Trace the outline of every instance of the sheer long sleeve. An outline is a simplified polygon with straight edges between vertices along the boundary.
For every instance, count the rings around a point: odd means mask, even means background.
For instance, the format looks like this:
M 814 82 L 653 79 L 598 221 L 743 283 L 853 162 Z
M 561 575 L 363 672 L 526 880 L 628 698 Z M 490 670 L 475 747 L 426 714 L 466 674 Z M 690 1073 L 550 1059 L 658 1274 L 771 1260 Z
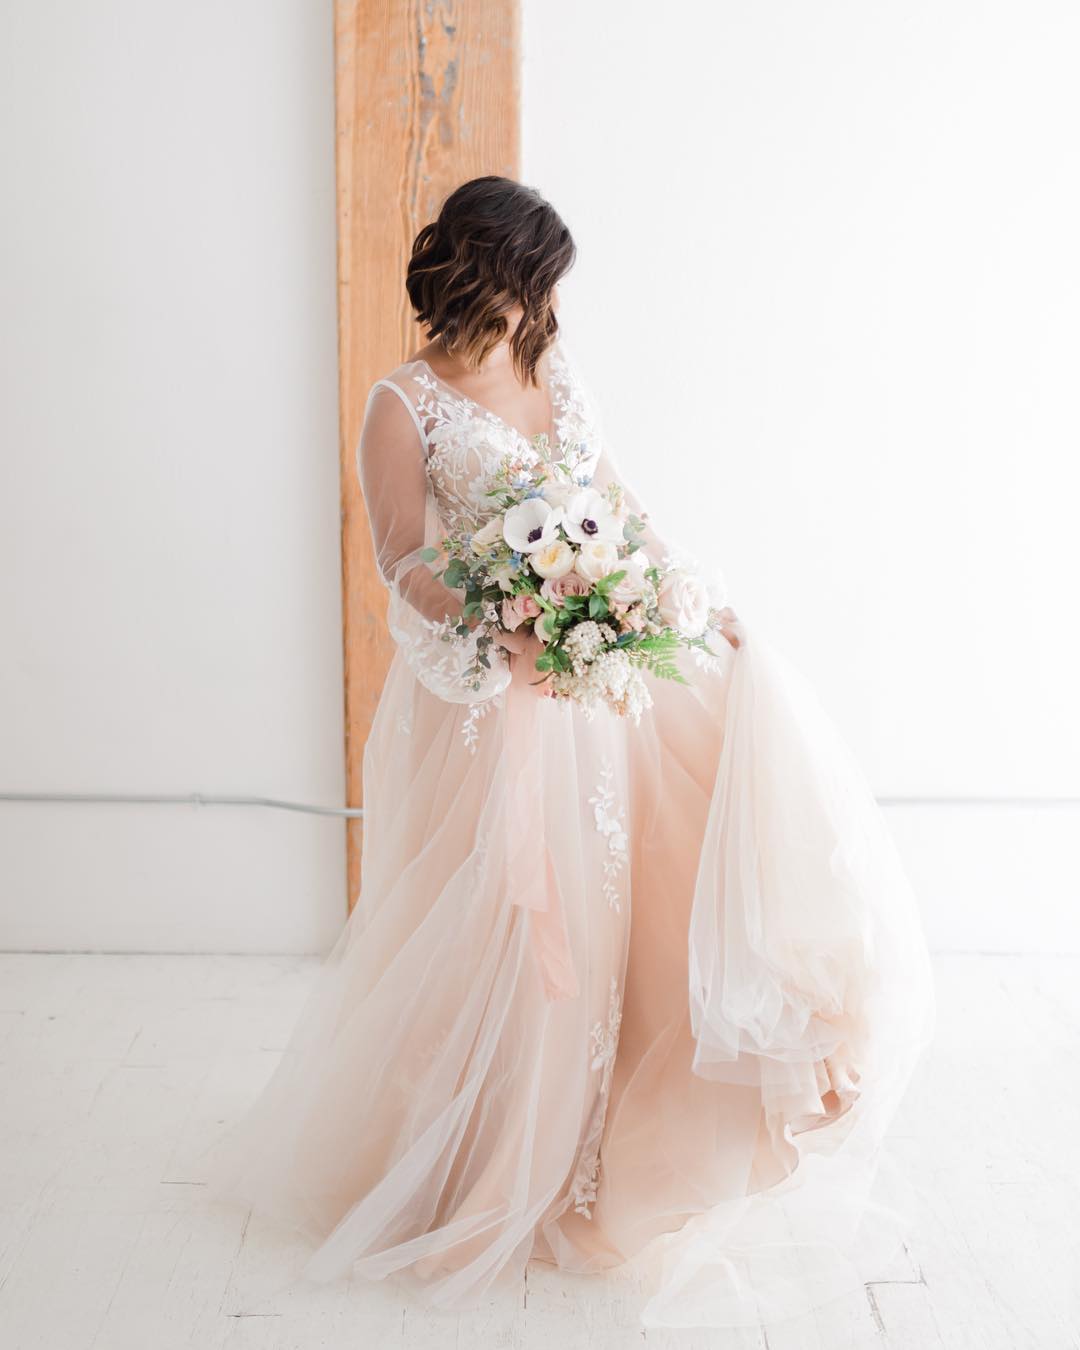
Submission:
M 677 527 L 666 521 L 657 522 L 654 514 L 631 485 L 602 433 L 598 432 L 600 450 L 592 474 L 592 485 L 602 492 L 614 481 L 621 487 L 630 514 L 644 520 L 644 529 L 639 536 L 642 545 L 650 560 L 661 567 L 685 568 L 700 577 L 707 587 L 711 605 L 725 614 L 721 630 L 733 645 L 738 645 L 737 619 L 734 611 L 729 609 L 727 582 L 714 557 L 702 558 L 691 551 L 679 540 Z M 599 421 L 594 409 L 593 415 L 599 428 Z
M 463 703 L 482 701 L 501 691 L 510 678 L 503 659 L 493 655 L 493 666 L 479 688 L 468 687 L 463 674 L 475 659 L 475 641 L 453 634 L 463 608 L 463 592 L 446 587 L 421 555 L 425 547 L 437 547 L 442 533 L 431 495 L 421 431 L 412 410 L 395 385 L 376 384 L 369 395 L 357 453 L 357 469 L 366 505 L 378 571 L 389 592 L 387 622 L 391 633 L 419 681 L 445 701 Z
M 462 594 L 443 585 L 419 555 L 427 541 L 429 508 L 426 467 L 419 431 L 408 406 L 388 385 L 375 385 L 369 398 L 358 450 L 358 471 L 373 539 L 376 561 L 383 583 L 396 590 L 411 607 L 427 619 L 439 622 L 458 617 L 462 608 Z
M 637 494 L 628 484 L 625 477 L 617 466 L 608 447 L 603 445 L 593 473 L 592 485 L 604 492 L 613 481 L 620 485 L 629 511 L 632 515 L 644 520 L 645 528 L 640 537 L 642 545 L 652 561 L 659 564 L 669 559 L 674 560 L 678 555 L 678 550 L 672 547 L 667 538 L 658 531 L 655 522 Z
M 730 606 L 726 578 L 713 558 L 701 559 L 670 538 L 666 526 L 663 532 L 658 530 L 653 517 L 619 471 L 606 445 L 601 451 L 592 478 L 593 485 L 603 492 L 613 480 L 620 485 L 630 514 L 644 520 L 644 529 L 639 536 L 643 548 L 651 561 L 663 567 L 683 568 L 696 574 L 706 586 L 710 605 L 720 616 L 717 622 L 719 630 L 732 647 L 738 647 L 742 640 L 742 630 L 738 616 Z

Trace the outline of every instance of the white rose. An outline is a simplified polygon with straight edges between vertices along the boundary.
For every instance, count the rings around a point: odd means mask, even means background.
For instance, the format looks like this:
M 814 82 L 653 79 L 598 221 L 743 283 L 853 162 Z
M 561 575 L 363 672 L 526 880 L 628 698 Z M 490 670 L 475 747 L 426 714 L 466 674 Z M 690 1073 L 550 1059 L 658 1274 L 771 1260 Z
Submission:
M 473 553 L 480 557 L 490 554 L 503 539 L 503 519 L 501 515 L 494 517 L 472 535 L 470 546 Z
M 590 582 L 598 581 L 604 576 L 621 567 L 616 544 L 609 540 L 593 539 L 583 543 L 576 558 L 575 567 L 576 572 Z
M 513 550 L 520 553 L 533 553 L 546 545 L 556 537 L 559 524 L 563 517 L 563 507 L 557 506 L 553 507 L 541 497 L 532 497 L 512 507 L 506 512 L 502 523 L 503 537 Z
M 563 540 L 556 538 L 530 555 L 530 563 L 537 574 L 544 578 L 561 578 L 573 569 L 575 561 L 574 549 Z
M 659 589 L 657 607 L 663 622 L 687 637 L 698 637 L 704 633 L 708 621 L 709 601 L 707 589 L 699 578 L 676 568 L 664 576 Z
M 628 606 L 642 599 L 647 585 L 646 570 L 650 564 L 647 555 L 641 550 L 636 550 L 625 559 L 620 561 L 616 570 L 624 570 L 626 575 L 612 587 L 609 593 L 611 599 L 615 604 Z

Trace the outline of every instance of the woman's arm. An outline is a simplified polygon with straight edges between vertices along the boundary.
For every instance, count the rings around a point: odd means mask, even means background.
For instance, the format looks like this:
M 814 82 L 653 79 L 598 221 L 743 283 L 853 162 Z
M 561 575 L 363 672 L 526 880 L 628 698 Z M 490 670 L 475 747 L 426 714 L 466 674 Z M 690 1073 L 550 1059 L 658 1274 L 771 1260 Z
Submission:
M 617 482 L 621 488 L 630 515 L 644 520 L 645 528 L 638 536 L 652 563 L 659 564 L 672 553 L 668 543 L 657 531 L 651 518 L 645 511 L 637 495 L 628 485 L 616 466 L 608 449 L 605 445 L 601 451 L 593 474 L 592 486 L 604 493 L 612 482 Z
M 442 584 L 419 555 L 424 546 L 428 484 L 424 450 L 419 430 L 402 398 L 384 385 L 377 385 L 369 398 L 357 454 L 358 472 L 369 520 L 377 564 L 382 581 L 423 617 L 436 623 L 460 617 L 464 596 Z
M 421 555 L 426 548 L 439 546 L 437 515 L 429 507 L 430 496 L 423 436 L 407 402 L 393 388 L 378 383 L 369 397 L 358 449 L 358 471 L 365 500 L 379 575 L 389 591 L 387 625 L 404 659 L 419 682 L 443 701 L 458 704 L 481 702 L 499 693 L 511 679 L 505 652 L 493 650 L 487 663 L 480 660 L 475 633 L 458 635 L 465 593 L 445 586 Z
M 637 494 L 630 488 L 616 466 L 606 446 L 601 451 L 593 474 L 592 485 L 600 491 L 605 491 L 612 481 L 619 483 L 630 514 L 644 521 L 644 529 L 637 534 L 644 549 L 652 563 L 663 566 L 668 559 L 675 566 L 678 552 L 670 547 L 664 535 L 658 532 L 650 515 L 646 513 Z M 740 644 L 738 617 L 729 606 L 724 605 L 719 611 L 720 619 L 719 629 L 732 648 L 738 648 Z

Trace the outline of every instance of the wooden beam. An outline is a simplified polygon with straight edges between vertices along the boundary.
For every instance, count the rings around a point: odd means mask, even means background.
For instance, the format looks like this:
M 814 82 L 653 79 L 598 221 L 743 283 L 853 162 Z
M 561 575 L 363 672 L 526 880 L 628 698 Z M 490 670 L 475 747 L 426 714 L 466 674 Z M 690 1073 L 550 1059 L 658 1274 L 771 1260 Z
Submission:
M 413 238 L 457 184 L 484 173 L 518 177 L 520 150 L 520 0 L 335 0 L 340 432 L 347 792 L 349 806 L 363 805 L 362 754 L 394 646 L 385 628 L 385 593 L 377 574 L 354 460 L 366 398 L 373 381 L 393 369 L 422 341 L 408 305 L 403 280 Z M 359 892 L 362 833 L 360 821 L 348 825 L 348 891 L 350 911 Z

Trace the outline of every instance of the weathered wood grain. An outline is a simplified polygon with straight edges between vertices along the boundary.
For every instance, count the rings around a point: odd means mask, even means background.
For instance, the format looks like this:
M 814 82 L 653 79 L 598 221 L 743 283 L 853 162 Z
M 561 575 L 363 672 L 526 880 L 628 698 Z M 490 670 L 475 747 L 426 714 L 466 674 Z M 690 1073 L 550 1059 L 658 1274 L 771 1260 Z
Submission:
M 421 339 L 408 305 L 403 280 L 412 240 L 455 185 L 484 173 L 519 173 L 520 37 L 519 0 L 335 0 L 340 429 L 347 789 L 349 806 L 362 806 L 362 753 L 393 649 L 385 627 L 385 593 L 377 575 L 354 458 L 366 399 L 371 383 L 401 362 Z M 361 823 L 350 821 L 348 875 L 350 909 L 359 893 Z

